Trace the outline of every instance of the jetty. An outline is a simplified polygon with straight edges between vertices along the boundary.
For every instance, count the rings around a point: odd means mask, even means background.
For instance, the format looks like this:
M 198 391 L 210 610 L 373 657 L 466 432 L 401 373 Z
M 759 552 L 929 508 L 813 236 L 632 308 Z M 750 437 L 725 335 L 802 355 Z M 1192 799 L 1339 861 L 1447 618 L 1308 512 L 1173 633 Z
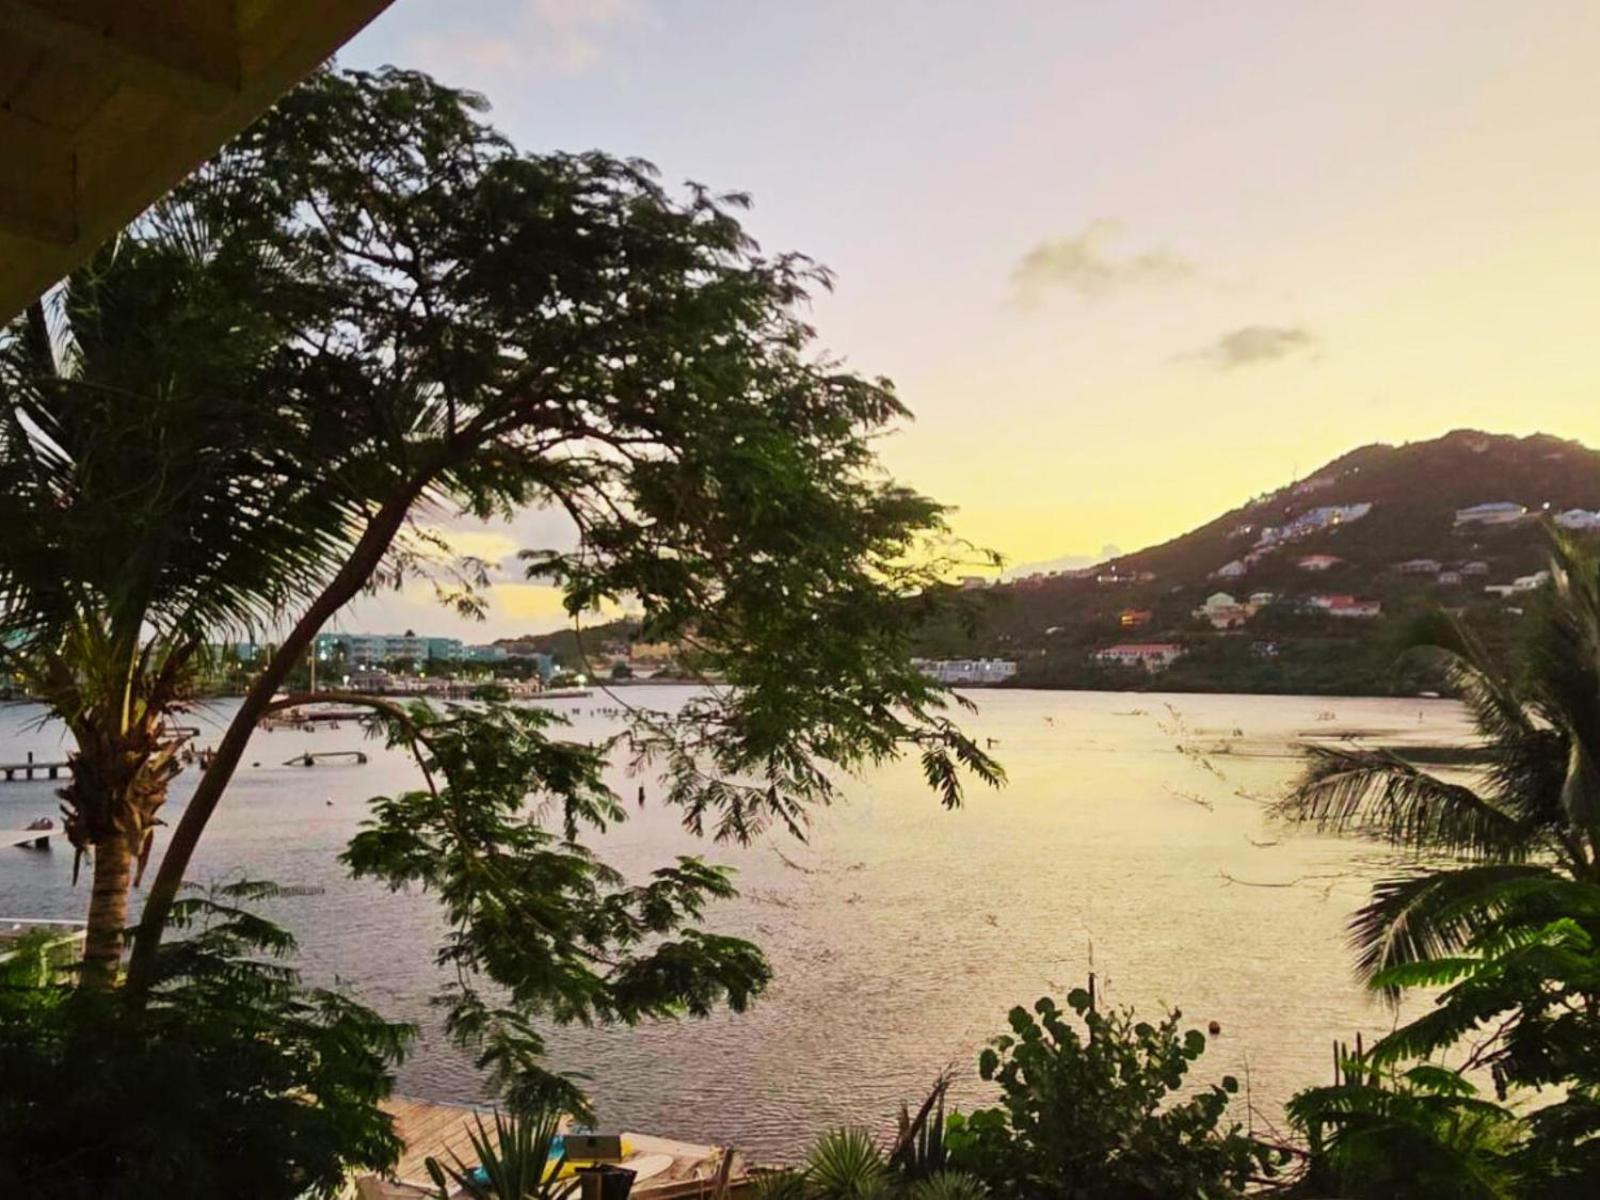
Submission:
M 492 1125 L 490 1109 L 458 1104 L 448 1104 L 396 1096 L 382 1103 L 405 1147 L 391 1177 L 368 1175 L 355 1179 L 357 1194 L 363 1200 L 422 1200 L 438 1196 L 425 1168 L 426 1159 L 431 1156 L 449 1164 L 457 1154 L 466 1165 L 477 1165 L 470 1138 L 479 1118 Z M 618 1165 L 637 1173 L 631 1195 L 646 1200 L 724 1200 L 747 1191 L 750 1174 L 733 1150 L 683 1142 L 625 1131 L 621 1136 L 625 1154 Z
M 0 830 L 0 846 L 13 847 L 31 847 L 37 849 L 47 849 L 50 837 L 59 832 L 52 824 L 18 829 Z
M 30 751 L 25 762 L 7 763 L 0 763 L 0 773 L 6 782 L 33 781 L 37 772 L 40 777 L 52 780 L 58 779 L 63 772 L 69 772 L 71 765 L 68 761 L 37 762 Z
M 346 751 L 333 751 L 307 752 L 285 761 L 281 765 L 311 767 L 323 762 L 350 762 L 356 764 L 364 764 L 369 761 L 367 752 L 359 750 L 348 750 Z

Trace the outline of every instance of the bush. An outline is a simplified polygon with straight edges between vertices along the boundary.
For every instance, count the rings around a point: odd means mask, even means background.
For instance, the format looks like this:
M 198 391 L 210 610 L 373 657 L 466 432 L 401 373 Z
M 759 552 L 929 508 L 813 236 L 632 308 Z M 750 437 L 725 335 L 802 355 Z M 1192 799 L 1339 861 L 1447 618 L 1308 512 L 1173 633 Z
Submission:
M 1159 1025 L 1136 1021 L 1130 1009 L 1100 1013 L 1086 990 L 1073 990 L 1066 1000 L 1084 1032 L 1048 997 L 1038 1001 L 1032 1014 L 1019 1006 L 1010 1013 L 1011 1034 L 996 1038 L 978 1060 L 981 1076 L 1000 1085 L 1001 1104 L 951 1119 L 947 1139 L 952 1165 L 970 1171 L 998 1197 L 1022 1200 L 1107 1200 L 1232 1195 L 1256 1176 L 1274 1173 L 1280 1154 L 1244 1135 L 1237 1124 L 1221 1127 L 1238 1082 L 1229 1076 L 1181 1101 L 1168 1102 L 1205 1048 L 1205 1036 L 1194 1029 L 1179 1035 L 1180 1012 L 1173 1011 Z
M 241 1200 L 280 1200 L 334 1194 L 349 1169 L 382 1170 L 393 1163 L 401 1147 L 380 1104 L 410 1033 L 338 994 L 302 988 L 292 970 L 270 959 L 293 950 L 288 935 L 230 902 L 272 893 L 266 885 L 245 884 L 179 902 L 173 914 L 190 936 L 162 947 L 158 982 L 141 1005 L 122 992 L 94 993 L 13 960 L 0 975 L 0 1196 L 48 1200 L 136 1200 L 205 1195 Z

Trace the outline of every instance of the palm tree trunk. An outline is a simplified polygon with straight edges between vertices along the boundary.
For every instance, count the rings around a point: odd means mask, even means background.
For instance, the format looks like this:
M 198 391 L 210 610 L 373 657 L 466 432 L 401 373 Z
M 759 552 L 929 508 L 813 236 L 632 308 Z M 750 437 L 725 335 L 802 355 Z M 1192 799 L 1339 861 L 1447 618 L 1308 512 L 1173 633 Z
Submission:
M 82 984 L 92 990 L 107 990 L 115 985 L 120 965 L 127 921 L 128 899 L 134 855 L 126 837 L 119 832 L 96 844 L 93 849 L 93 879 L 82 968 Z

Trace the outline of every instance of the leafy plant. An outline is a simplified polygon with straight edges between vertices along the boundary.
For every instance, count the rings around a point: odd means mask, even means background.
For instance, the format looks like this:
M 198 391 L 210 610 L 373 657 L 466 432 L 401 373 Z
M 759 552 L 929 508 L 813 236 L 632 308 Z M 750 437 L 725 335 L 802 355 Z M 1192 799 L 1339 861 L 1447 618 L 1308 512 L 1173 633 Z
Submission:
M 811 1195 L 818 1200 L 869 1200 L 887 1193 L 890 1187 L 889 1170 L 884 1158 L 868 1131 L 857 1126 L 831 1131 L 819 1138 L 809 1153 L 805 1173 Z
M 987 1200 L 990 1193 L 982 1181 L 974 1175 L 964 1171 L 940 1170 L 914 1182 L 907 1191 L 908 1200 Z
M 430 1155 L 424 1164 L 438 1191 L 439 1200 L 462 1194 L 474 1200 L 563 1200 L 579 1188 L 578 1178 L 560 1178 L 566 1154 L 553 1155 L 563 1113 L 555 1106 L 543 1106 L 508 1116 L 497 1110 L 493 1115 L 492 1135 L 480 1116 L 474 1120 L 476 1128 L 468 1133 L 477 1165 L 473 1166 L 454 1153 L 449 1165 Z
M 401 1147 L 381 1103 L 413 1031 L 387 1021 L 340 993 L 304 988 L 282 960 L 294 950 L 291 936 L 243 907 L 276 891 L 265 883 L 242 883 L 184 896 L 172 910 L 179 935 L 163 945 L 153 986 L 139 1003 L 123 992 L 90 992 L 33 972 L 0 970 L 0 1195 L 57 1200 L 202 1195 L 277 1200 L 336 1195 L 351 1170 L 381 1171 L 393 1163 Z
M 899 1113 L 897 1137 L 888 1159 L 889 1168 L 908 1180 L 916 1181 L 927 1178 L 943 1170 L 947 1162 L 945 1100 L 951 1079 L 946 1075 L 938 1080 L 913 1117 L 904 1102 Z
M 1180 1034 L 1180 1014 L 1174 1011 L 1158 1024 L 1136 1021 L 1130 1010 L 1100 1013 L 1087 991 L 1078 988 L 1067 996 L 1071 1016 L 1045 997 L 1030 1012 L 1018 1006 L 1010 1015 L 1011 1033 L 995 1039 L 979 1058 L 979 1074 L 1000 1086 L 1000 1105 L 951 1118 L 948 1140 L 952 1165 L 971 1172 L 999 1197 L 1098 1200 L 1104 1198 L 1227 1195 L 1276 1168 L 1280 1155 L 1243 1134 L 1238 1124 L 1222 1124 L 1238 1084 L 1232 1077 L 1174 1100 L 1191 1066 L 1205 1050 L 1205 1036 L 1194 1029 Z
M 1525 1132 L 1514 1115 L 1501 1106 L 1478 1098 L 1472 1085 L 1456 1073 L 1423 1064 L 1405 1071 L 1385 1070 L 1373 1063 L 1349 1057 L 1344 1063 L 1345 1080 L 1333 1086 L 1302 1091 L 1287 1105 L 1287 1116 L 1306 1139 L 1309 1152 L 1307 1182 L 1316 1191 L 1363 1200 L 1497 1200 L 1524 1195 L 1511 1153 Z

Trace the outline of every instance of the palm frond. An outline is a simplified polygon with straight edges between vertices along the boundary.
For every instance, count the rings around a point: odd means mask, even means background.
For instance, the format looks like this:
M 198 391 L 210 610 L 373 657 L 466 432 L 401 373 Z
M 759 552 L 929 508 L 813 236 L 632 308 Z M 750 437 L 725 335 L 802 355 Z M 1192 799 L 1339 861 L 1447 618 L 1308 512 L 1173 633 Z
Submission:
M 1455 853 L 1486 861 L 1522 861 L 1532 850 L 1525 825 L 1469 787 L 1444 781 L 1387 752 L 1313 747 L 1304 773 L 1274 811 L 1280 819 L 1312 825 L 1320 831 L 1360 834 L 1405 847 Z
M 1358 972 L 1374 987 L 1394 999 L 1409 980 L 1398 972 L 1424 964 L 1437 964 L 1440 972 L 1472 944 L 1472 940 L 1515 906 L 1525 904 L 1529 890 L 1566 882 L 1548 867 L 1530 864 L 1501 863 L 1420 872 L 1375 883 L 1370 900 L 1353 915 L 1349 924 L 1351 941 L 1358 955 Z

